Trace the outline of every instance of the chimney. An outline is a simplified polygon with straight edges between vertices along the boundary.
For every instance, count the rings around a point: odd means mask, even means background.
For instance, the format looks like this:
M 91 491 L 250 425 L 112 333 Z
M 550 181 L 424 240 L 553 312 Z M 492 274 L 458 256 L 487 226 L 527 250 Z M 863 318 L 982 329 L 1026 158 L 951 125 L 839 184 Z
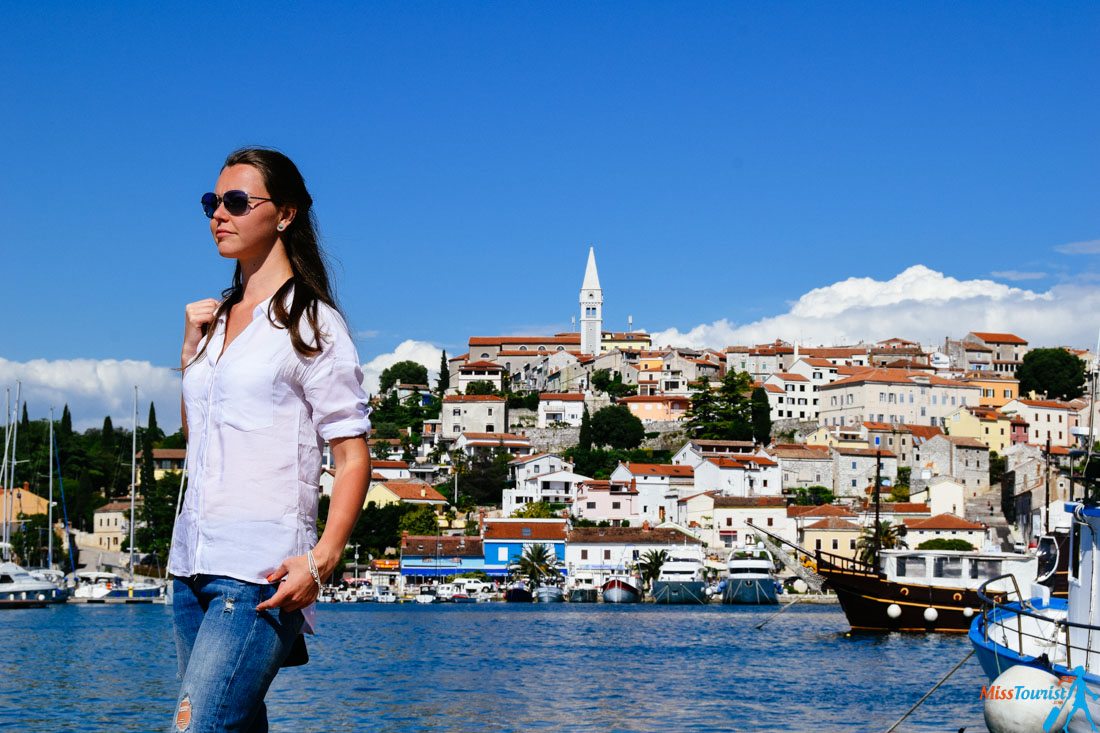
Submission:
M 649 532 L 651 529 L 650 524 L 648 520 L 644 520 L 642 524 L 642 531 L 645 532 Z
M 426 489 L 422 488 L 420 490 L 420 494 L 422 498 L 425 498 L 426 496 Z

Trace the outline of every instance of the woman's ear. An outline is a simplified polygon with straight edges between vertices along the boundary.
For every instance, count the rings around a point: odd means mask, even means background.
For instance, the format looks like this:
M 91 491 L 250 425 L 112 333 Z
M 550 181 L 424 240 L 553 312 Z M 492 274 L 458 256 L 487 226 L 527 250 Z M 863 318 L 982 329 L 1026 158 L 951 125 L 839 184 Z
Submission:
M 297 210 L 295 207 L 282 207 L 280 210 L 280 217 L 277 226 L 278 231 L 283 231 L 288 228 L 296 216 Z

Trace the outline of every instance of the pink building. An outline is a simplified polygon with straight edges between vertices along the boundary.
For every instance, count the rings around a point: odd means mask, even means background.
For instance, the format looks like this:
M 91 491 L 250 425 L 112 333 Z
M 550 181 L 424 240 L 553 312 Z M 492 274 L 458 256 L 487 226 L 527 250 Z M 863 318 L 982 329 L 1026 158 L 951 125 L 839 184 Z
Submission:
M 641 526 L 641 517 L 637 510 L 638 491 L 629 484 L 604 480 L 586 480 L 577 484 L 577 494 L 572 506 L 574 517 L 596 522 L 607 521 L 614 526 L 622 526 L 624 521 L 634 526 Z

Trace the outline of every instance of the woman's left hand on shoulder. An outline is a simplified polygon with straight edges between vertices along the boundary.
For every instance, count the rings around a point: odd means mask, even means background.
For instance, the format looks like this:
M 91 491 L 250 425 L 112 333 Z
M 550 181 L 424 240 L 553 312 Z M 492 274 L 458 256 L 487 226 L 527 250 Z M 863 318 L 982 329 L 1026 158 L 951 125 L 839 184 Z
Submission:
M 315 601 L 319 593 L 319 589 L 310 572 L 308 560 L 305 555 L 288 558 L 271 574 L 266 577 L 272 584 L 281 580 L 274 596 L 256 606 L 257 612 L 278 608 L 286 612 L 293 612 L 306 607 Z

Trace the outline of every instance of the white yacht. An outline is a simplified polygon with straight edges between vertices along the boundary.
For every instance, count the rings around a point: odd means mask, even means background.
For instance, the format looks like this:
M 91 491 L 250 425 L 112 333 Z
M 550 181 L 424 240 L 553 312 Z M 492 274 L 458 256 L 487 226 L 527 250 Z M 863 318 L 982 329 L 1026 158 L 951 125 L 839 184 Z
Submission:
M 68 596 L 68 591 L 47 580 L 34 577 L 29 572 L 13 562 L 2 562 L 0 566 L 0 608 L 17 608 L 42 607 L 50 604 L 66 602 Z
M 76 584 L 72 597 L 90 602 L 98 602 L 114 599 L 128 600 L 132 599 L 145 600 L 160 599 L 165 593 L 165 584 L 157 581 L 129 581 L 114 573 L 95 571 L 80 571 L 75 574 Z
M 706 591 L 706 577 L 705 560 L 701 547 L 697 545 L 672 546 L 667 550 L 669 557 L 662 566 L 658 578 L 653 584 L 652 595 L 657 604 L 705 604 L 709 601 Z

